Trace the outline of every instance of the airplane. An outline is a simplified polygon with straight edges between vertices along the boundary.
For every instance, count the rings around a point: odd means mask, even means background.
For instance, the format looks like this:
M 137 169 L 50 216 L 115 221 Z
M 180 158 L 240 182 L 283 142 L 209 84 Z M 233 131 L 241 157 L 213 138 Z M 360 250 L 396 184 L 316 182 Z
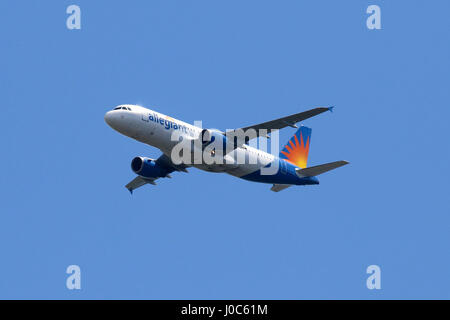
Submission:
M 271 191 L 278 192 L 294 185 L 319 185 L 318 175 L 350 163 L 344 160 L 308 167 L 307 162 L 311 138 L 311 129 L 302 125 L 298 128 L 297 123 L 327 111 L 332 111 L 333 107 L 320 107 L 262 123 L 226 132 L 214 129 L 205 129 L 170 117 L 161 113 L 137 105 L 123 104 L 116 107 L 106 113 L 104 117 L 106 123 L 112 128 L 122 134 L 141 142 L 160 149 L 162 155 L 157 159 L 140 156 L 134 158 L 131 163 L 131 169 L 137 176 L 125 186 L 132 194 L 135 189 L 147 184 L 155 185 L 156 180 L 162 178 L 171 178 L 171 172 L 187 172 L 187 168 L 193 167 L 210 172 L 222 172 L 245 180 L 262 183 L 272 184 Z M 195 145 L 204 151 L 214 142 L 221 142 L 228 147 L 220 156 L 227 160 L 215 163 L 207 163 L 203 161 L 173 161 L 172 152 L 178 143 L 182 140 L 200 143 Z M 298 130 L 280 152 L 278 156 L 250 146 L 248 141 L 252 138 L 270 138 L 272 131 L 281 129 L 287 127 L 292 127 Z M 269 175 L 262 172 L 273 165 L 277 170 Z M 254 130 L 257 136 L 248 137 L 242 136 L 242 132 L 248 132 Z M 215 155 L 216 148 L 210 150 L 211 156 Z M 175 132 L 181 139 L 173 139 Z M 248 161 L 251 157 L 257 160 L 252 163 Z M 229 132 L 239 132 L 234 137 Z M 195 146 L 190 153 L 194 154 Z M 246 161 L 237 161 L 242 158 Z

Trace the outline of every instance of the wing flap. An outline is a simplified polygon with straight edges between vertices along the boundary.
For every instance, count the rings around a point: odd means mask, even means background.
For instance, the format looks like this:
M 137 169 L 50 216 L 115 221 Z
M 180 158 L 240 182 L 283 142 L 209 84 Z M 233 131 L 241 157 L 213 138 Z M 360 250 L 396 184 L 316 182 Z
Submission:
M 272 188 L 271 186 L 271 191 L 278 192 L 283 190 L 293 185 L 281 184 L 273 184 Z

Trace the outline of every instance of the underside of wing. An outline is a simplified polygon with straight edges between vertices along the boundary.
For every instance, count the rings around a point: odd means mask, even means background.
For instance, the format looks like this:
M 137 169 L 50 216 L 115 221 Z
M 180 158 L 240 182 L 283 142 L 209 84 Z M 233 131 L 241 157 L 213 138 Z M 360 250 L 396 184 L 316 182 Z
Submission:
M 156 161 L 157 164 L 161 166 L 166 168 L 169 172 L 170 173 L 176 171 L 188 172 L 187 171 L 186 169 L 188 166 L 184 164 L 177 165 L 173 163 L 170 157 L 164 154 L 162 154 Z
M 131 193 L 136 189 L 146 184 L 151 184 L 155 185 L 156 184 L 154 181 L 155 179 L 146 178 L 139 176 L 138 176 L 131 181 L 125 186 L 130 192 Z

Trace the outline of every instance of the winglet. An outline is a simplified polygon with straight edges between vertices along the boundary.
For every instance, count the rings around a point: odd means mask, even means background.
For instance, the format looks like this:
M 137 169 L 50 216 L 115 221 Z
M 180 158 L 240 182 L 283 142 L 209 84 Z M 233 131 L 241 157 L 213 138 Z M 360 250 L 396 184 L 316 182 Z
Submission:
M 128 189 L 131 195 L 133 194 L 133 189 L 129 188 Z
M 334 106 L 331 106 L 327 109 L 331 112 L 333 112 Z

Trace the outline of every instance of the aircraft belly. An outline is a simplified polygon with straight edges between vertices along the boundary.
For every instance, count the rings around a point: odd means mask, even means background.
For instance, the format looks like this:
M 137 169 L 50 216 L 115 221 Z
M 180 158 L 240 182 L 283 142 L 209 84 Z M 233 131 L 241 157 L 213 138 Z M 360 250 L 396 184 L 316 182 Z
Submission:
M 223 165 L 211 164 L 213 165 L 199 164 L 194 164 L 193 167 L 197 168 L 204 171 L 213 172 L 226 172 L 226 167 Z
M 255 164 L 242 164 L 238 166 L 237 167 L 228 169 L 228 170 L 225 172 L 229 174 L 237 177 L 241 177 L 252 173 L 258 171 L 261 167 L 261 165 Z

